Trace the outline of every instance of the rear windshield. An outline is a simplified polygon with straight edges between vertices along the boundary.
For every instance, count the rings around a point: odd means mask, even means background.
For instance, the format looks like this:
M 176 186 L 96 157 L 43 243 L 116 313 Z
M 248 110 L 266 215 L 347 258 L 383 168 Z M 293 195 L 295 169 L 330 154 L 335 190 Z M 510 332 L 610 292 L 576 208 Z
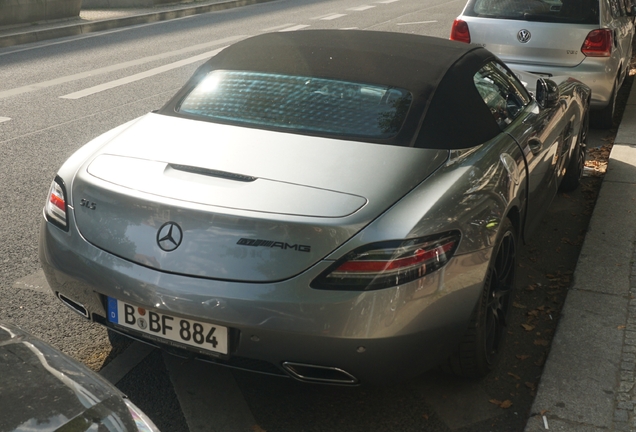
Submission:
M 395 136 L 402 126 L 412 101 L 411 93 L 403 89 L 328 79 L 253 72 L 216 70 L 209 73 L 183 100 L 177 108 L 177 112 L 202 117 L 212 121 L 243 125 L 251 125 L 269 129 L 281 129 L 320 134 L 340 136 L 352 136 L 385 139 Z
M 599 24 L 599 0 L 470 0 L 463 14 L 469 16 L 544 22 L 550 22 L 584 24 Z

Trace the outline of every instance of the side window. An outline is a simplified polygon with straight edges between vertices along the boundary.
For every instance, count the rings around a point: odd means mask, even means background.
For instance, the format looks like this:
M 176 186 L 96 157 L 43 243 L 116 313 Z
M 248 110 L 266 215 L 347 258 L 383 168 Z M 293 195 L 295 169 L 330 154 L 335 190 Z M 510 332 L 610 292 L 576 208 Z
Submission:
M 477 89 L 482 98 L 500 127 L 504 128 L 514 120 L 520 113 L 525 105 L 529 103 L 531 99 L 529 95 L 521 83 L 504 67 L 496 62 L 489 62 L 478 71 L 474 76 L 474 82 Z

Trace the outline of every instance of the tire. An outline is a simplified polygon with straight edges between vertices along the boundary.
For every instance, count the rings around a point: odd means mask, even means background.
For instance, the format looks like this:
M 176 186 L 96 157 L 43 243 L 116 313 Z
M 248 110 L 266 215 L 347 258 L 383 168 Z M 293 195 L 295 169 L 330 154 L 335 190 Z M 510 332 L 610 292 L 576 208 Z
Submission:
M 591 124 L 593 128 L 600 129 L 610 129 L 613 125 L 613 117 L 614 117 L 618 87 L 617 89 L 618 80 L 616 80 L 610 98 L 608 105 L 604 108 L 600 110 L 593 111 L 591 118 Z
M 586 156 L 586 146 L 589 127 L 589 110 L 587 110 L 584 117 L 578 140 L 577 145 L 569 162 L 564 176 L 560 185 L 560 190 L 563 192 L 571 192 L 579 187 L 584 168 Z
M 500 228 L 486 276 L 484 285 L 481 295 L 474 311 L 468 328 L 463 338 L 456 350 L 441 368 L 458 376 L 469 378 L 479 378 L 488 374 L 496 365 L 500 358 L 506 335 L 516 274 L 518 238 L 516 231 L 510 220 L 506 218 Z

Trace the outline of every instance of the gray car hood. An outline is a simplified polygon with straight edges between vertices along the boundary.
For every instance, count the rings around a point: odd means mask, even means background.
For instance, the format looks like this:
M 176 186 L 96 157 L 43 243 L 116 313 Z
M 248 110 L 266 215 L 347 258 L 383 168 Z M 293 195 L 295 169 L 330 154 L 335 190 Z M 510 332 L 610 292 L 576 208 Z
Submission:
M 327 255 L 396 202 L 439 167 L 448 157 L 448 151 L 419 149 L 297 135 L 150 114 L 143 117 L 114 138 L 81 167 L 73 183 L 73 201 L 78 228 L 88 241 L 116 255 L 150 267 L 181 274 L 230 280 L 261 281 L 281 280 L 299 273 Z M 159 245 L 161 226 L 174 221 L 182 230 L 182 243 L 174 250 L 162 250 Z

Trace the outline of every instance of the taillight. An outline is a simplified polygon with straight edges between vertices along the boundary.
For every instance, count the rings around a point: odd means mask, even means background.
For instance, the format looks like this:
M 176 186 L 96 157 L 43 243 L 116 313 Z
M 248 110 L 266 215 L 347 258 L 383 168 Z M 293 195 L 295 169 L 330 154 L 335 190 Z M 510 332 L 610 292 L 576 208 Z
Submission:
M 612 31 L 609 29 L 598 29 L 590 32 L 587 36 L 581 48 L 581 52 L 586 56 L 593 57 L 609 57 L 612 51 L 613 39 Z
M 471 41 L 470 33 L 468 25 L 464 20 L 456 19 L 453 23 L 450 36 L 450 40 L 468 43 L 472 42 Z
M 63 180 L 57 176 L 51 184 L 44 211 L 47 219 L 50 222 L 65 230 L 68 230 L 67 203 L 66 191 Z
M 352 251 L 328 269 L 311 283 L 311 287 L 319 289 L 344 290 L 357 290 L 362 291 L 386 288 L 404 284 L 423 277 L 445 265 L 453 255 L 459 243 L 460 237 L 459 232 L 455 231 L 432 237 L 370 244 Z

